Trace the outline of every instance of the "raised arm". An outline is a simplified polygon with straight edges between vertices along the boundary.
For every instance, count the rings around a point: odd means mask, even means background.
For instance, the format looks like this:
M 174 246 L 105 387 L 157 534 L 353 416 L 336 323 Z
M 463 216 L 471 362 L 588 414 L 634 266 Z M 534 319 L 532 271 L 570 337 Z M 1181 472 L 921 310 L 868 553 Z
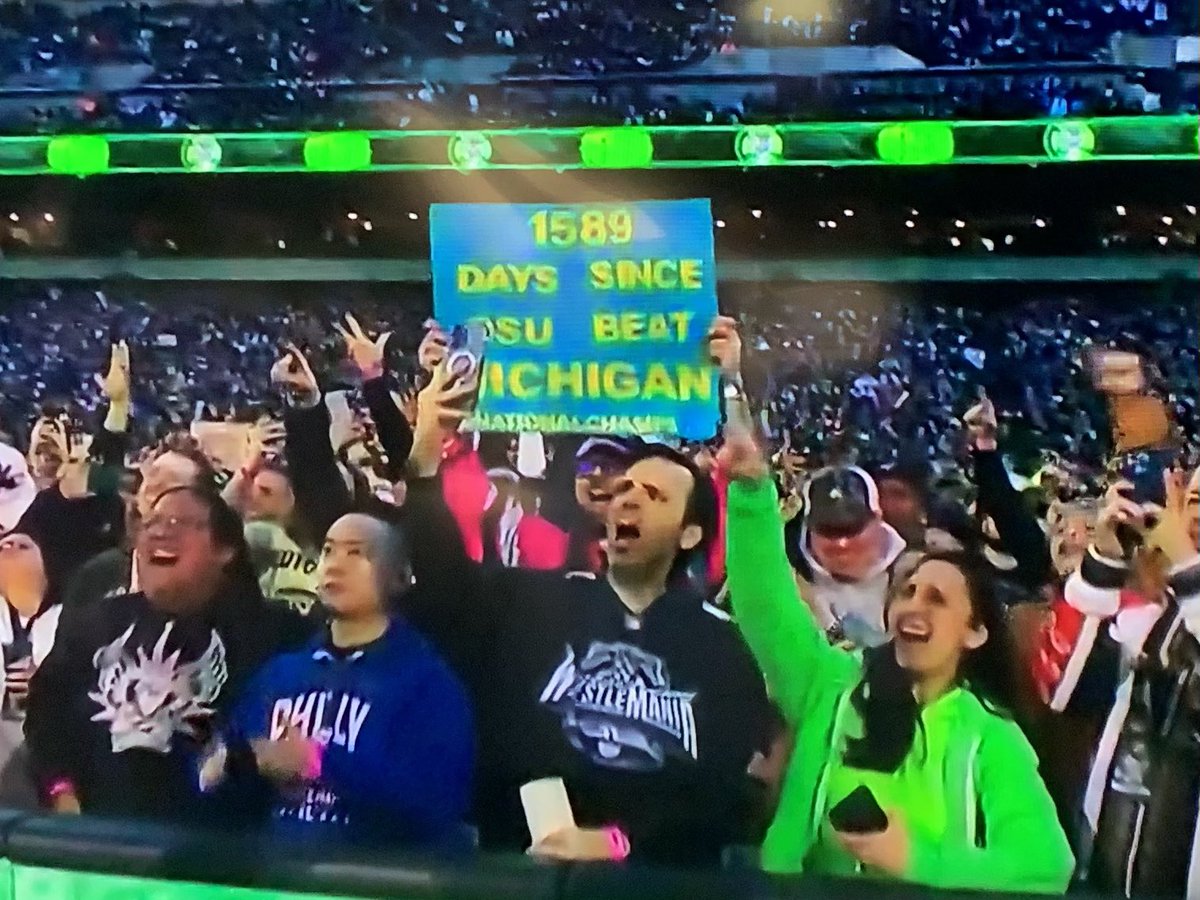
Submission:
M 460 529 L 445 500 L 439 472 L 446 433 L 469 414 L 465 405 L 473 391 L 473 385 L 455 385 L 442 365 L 438 367 L 429 385 L 420 393 L 412 453 L 409 458 L 409 489 L 405 509 L 406 530 L 412 556 L 415 586 L 405 600 L 405 613 L 413 624 L 426 633 L 466 679 L 474 683 L 487 647 L 487 638 L 510 579 L 504 571 L 486 577 L 481 566 L 469 558 Z
M 272 381 L 285 389 L 287 400 L 285 415 L 285 453 L 299 516 L 312 539 L 319 542 L 334 522 L 353 508 L 353 497 L 343 478 L 329 437 L 330 421 L 329 410 L 323 402 L 316 378 L 303 355 L 295 346 L 289 346 L 287 353 L 272 369 Z
M 1052 568 L 1048 541 L 1035 517 L 1011 482 L 998 449 L 996 413 L 992 402 L 985 398 L 964 416 L 972 445 L 980 509 L 993 519 L 1002 546 L 1017 562 L 1016 574 L 1021 584 L 1035 593 L 1050 580 Z
M 791 725 L 803 720 L 815 688 L 832 683 L 850 685 L 860 675 L 856 658 L 829 645 L 800 595 L 785 549 L 776 493 L 767 461 L 752 436 L 743 400 L 728 393 L 724 444 L 717 460 L 731 480 L 728 491 L 726 564 L 730 600 L 735 619 L 764 674 L 770 691 Z M 710 335 L 715 358 L 724 357 L 728 342 L 737 339 L 733 320 L 718 318 Z M 736 372 L 731 364 L 721 366 Z

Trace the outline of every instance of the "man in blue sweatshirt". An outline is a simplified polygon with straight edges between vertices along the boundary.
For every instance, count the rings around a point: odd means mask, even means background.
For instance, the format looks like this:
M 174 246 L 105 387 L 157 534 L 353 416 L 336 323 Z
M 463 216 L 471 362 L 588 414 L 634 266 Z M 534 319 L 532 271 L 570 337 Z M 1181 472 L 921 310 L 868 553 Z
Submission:
M 329 617 L 329 628 L 307 649 L 274 658 L 259 672 L 235 706 L 225 740 L 206 759 L 199 772 L 202 789 L 247 787 L 246 778 L 266 779 L 273 791 L 272 816 L 275 836 L 331 844 L 402 844 L 410 846 L 448 846 L 460 835 L 470 796 L 474 756 L 472 716 L 466 694 L 456 677 L 418 633 L 392 614 L 389 603 L 412 583 L 407 550 L 398 530 L 368 515 L 352 514 L 340 518 L 329 530 L 322 549 L 318 573 L 319 598 Z

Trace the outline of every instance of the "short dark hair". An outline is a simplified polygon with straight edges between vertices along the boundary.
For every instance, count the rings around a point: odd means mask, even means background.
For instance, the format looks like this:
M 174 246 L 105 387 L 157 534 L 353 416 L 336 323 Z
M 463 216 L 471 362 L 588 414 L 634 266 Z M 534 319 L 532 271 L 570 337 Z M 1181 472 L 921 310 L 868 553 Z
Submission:
M 174 494 L 187 493 L 201 503 L 207 510 L 210 530 L 214 544 L 233 551 L 233 557 L 224 570 L 228 583 L 238 598 L 262 599 L 260 583 L 252 561 L 245 535 L 245 526 L 239 514 L 226 503 L 215 487 L 197 486 L 180 486 L 166 490 L 155 499 L 153 505 L 157 506 L 165 498 Z
M 202 490 L 216 490 L 218 479 L 216 469 L 195 438 L 184 432 L 174 432 L 163 438 L 152 453 L 151 460 L 156 460 L 169 453 L 181 456 L 191 461 L 197 467 L 197 476 L 196 487 Z

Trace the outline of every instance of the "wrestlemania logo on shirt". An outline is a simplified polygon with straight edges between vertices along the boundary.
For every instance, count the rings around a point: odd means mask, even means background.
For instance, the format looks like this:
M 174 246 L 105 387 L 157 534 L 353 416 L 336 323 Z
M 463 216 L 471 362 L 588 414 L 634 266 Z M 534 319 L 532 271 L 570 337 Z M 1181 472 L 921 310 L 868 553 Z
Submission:
M 569 645 L 564 660 L 553 673 L 538 701 L 561 715 L 563 731 L 571 745 L 602 767 L 633 771 L 654 771 L 664 767 L 668 754 L 698 759 L 698 743 L 693 704 L 696 694 L 671 689 L 664 661 L 640 648 L 620 642 L 593 642 L 580 662 Z

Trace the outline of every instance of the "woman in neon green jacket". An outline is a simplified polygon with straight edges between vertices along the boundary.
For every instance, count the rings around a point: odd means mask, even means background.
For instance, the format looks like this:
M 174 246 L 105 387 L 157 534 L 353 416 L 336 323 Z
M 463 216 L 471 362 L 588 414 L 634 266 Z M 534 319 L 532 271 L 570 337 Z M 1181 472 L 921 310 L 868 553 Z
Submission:
M 728 583 L 735 616 L 797 738 L 776 816 L 763 847 L 763 866 L 770 871 L 874 876 L 946 888 L 1064 893 L 1073 871 L 1073 857 L 1039 773 L 1035 754 L 1003 703 L 1010 687 L 1003 609 L 991 591 L 991 573 L 964 553 L 927 557 L 891 597 L 885 618 L 893 640 L 861 657 L 830 646 L 800 596 L 785 553 L 775 490 L 759 452 L 749 439 L 727 438 L 724 461 L 735 479 L 728 497 Z M 860 786 L 868 787 L 889 818 L 886 830 L 867 835 L 839 833 L 830 824 L 829 811 Z

